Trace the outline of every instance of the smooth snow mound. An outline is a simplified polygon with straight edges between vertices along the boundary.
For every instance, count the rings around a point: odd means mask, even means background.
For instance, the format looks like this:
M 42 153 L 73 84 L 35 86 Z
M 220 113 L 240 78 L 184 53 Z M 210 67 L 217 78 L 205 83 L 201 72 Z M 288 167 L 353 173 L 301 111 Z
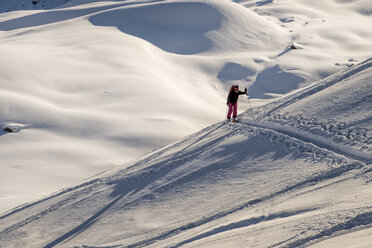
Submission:
M 206 37 L 206 33 L 210 31 L 219 29 L 222 23 L 223 17 L 221 13 L 210 5 L 195 2 L 193 3 L 175 3 L 157 4 L 148 6 L 119 9 L 107 11 L 90 17 L 91 23 L 98 26 L 114 26 L 123 32 L 143 39 L 168 52 L 180 54 L 195 54 L 209 50 L 212 46 L 211 40 Z
M 145 40 L 167 52 L 179 54 L 196 54 L 212 50 L 236 53 L 240 51 L 261 51 L 265 50 L 269 47 L 280 48 L 288 42 L 288 36 L 285 30 L 278 25 L 270 22 L 251 11 L 239 5 L 232 5 L 228 3 L 209 1 L 211 2 L 181 2 L 159 3 L 150 5 L 136 6 L 129 8 L 119 8 L 107 11 L 91 16 L 89 20 L 92 24 L 100 26 L 112 26 L 116 27 L 123 32 L 140 38 Z

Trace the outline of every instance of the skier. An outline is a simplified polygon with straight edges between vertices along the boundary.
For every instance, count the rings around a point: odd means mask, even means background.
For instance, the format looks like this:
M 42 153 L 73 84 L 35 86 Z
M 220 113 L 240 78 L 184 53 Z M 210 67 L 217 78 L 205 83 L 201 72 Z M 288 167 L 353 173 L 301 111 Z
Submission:
M 238 120 L 236 119 L 237 115 L 237 103 L 239 96 L 240 95 L 245 94 L 247 93 L 247 89 L 246 87 L 244 92 L 240 91 L 239 90 L 239 86 L 237 85 L 233 85 L 230 89 L 227 100 L 227 104 L 229 108 L 228 111 L 227 117 L 227 121 L 230 122 L 231 115 L 233 112 L 233 120 L 234 124 Z

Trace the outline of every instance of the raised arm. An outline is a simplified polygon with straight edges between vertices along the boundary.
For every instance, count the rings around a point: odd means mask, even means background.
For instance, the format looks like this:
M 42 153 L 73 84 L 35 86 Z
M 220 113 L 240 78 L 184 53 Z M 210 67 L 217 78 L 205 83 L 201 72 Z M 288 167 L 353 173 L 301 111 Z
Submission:
M 238 93 L 239 95 L 246 94 L 247 93 L 247 89 L 246 87 L 244 93 L 243 91 L 239 91 Z

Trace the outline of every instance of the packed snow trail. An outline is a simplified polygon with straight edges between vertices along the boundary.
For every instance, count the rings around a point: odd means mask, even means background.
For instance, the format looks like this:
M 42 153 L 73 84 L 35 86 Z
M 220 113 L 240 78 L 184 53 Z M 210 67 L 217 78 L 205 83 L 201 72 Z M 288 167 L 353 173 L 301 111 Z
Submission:
M 241 119 L 239 123 L 251 126 L 262 128 L 269 129 L 294 138 L 298 139 L 304 142 L 308 142 L 313 144 L 321 148 L 324 148 L 328 150 L 339 154 L 362 162 L 367 164 L 371 163 L 372 159 L 372 155 L 354 149 L 334 142 L 330 140 L 320 136 L 304 131 L 298 130 L 293 128 L 280 125 L 263 121 L 257 121 L 245 119 Z

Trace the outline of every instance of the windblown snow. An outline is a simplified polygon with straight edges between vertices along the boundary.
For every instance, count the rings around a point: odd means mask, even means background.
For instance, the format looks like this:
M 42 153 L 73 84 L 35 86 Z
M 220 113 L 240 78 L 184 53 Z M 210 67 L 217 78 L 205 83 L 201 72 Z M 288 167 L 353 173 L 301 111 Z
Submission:
M 195 1 L 157 0 L 98 1 L 92 0 L 1 0 L 0 8 L 0 213 L 0 247 L 250 247 L 351 247 L 372 247 L 371 159 L 372 43 L 371 1 L 305 1 L 277 0 L 259 1 L 199 0 Z M 239 101 L 240 123 L 235 125 L 218 122 L 225 118 L 227 89 L 234 83 L 247 88 L 253 111 L 244 95 Z

